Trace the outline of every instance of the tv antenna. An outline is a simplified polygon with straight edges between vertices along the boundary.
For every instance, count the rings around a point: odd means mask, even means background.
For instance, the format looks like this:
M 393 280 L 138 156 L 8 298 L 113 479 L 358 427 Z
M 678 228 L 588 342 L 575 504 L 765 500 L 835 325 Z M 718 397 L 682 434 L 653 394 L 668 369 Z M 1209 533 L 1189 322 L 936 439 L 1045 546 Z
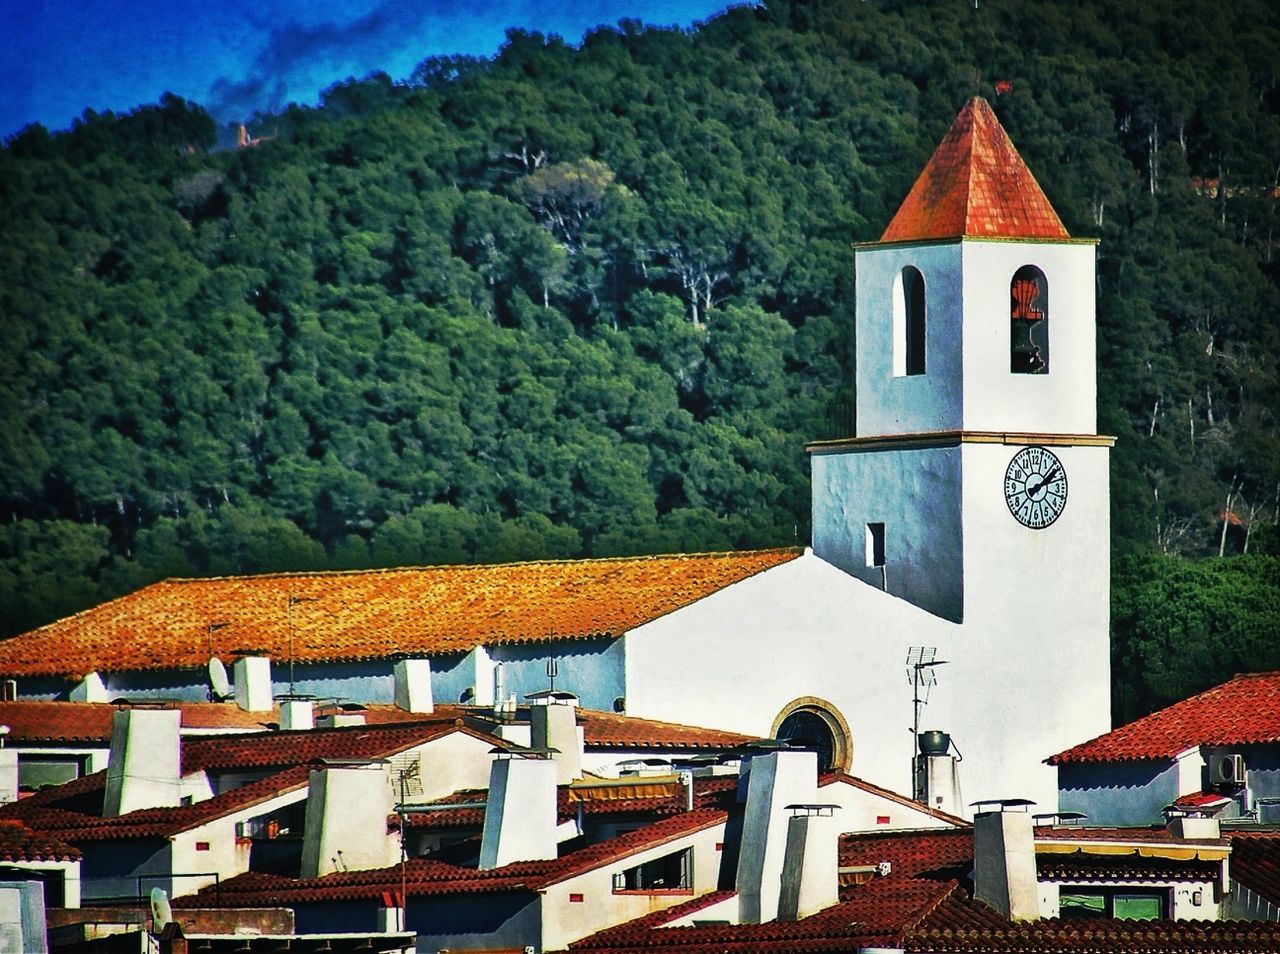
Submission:
M 554 649 L 554 644 L 551 644 L 550 653 L 546 666 L 546 674 L 549 680 L 549 690 L 555 690 L 555 680 L 559 673 L 558 661 L 555 656 Z
M 918 740 L 921 710 L 927 703 L 931 690 L 937 683 L 935 668 L 948 662 L 936 659 L 936 647 L 910 647 L 907 658 L 907 676 L 913 690 L 913 723 L 911 730 L 914 739 Z
M 289 669 L 289 695 L 293 696 L 295 692 L 294 626 L 292 616 L 292 609 L 295 605 L 303 603 L 318 602 L 318 598 L 297 596 L 290 594 L 287 598 L 287 617 L 288 639 Z

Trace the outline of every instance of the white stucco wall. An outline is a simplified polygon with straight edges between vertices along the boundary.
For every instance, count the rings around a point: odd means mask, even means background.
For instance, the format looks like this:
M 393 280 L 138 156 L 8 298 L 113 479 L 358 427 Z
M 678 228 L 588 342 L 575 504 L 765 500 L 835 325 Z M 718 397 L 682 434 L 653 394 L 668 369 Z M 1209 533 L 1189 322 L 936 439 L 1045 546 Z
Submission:
M 1057 779 L 1044 757 L 1109 729 L 1106 553 L 1082 555 L 1069 528 L 1057 539 L 1008 540 L 983 554 L 976 603 L 964 625 L 951 623 L 851 577 L 812 554 L 762 573 L 631 632 L 627 637 L 628 712 L 633 715 L 766 735 L 785 705 L 809 695 L 831 702 L 848 722 L 853 739 L 850 773 L 899 793 L 911 792 L 912 706 L 905 662 L 910 646 L 933 646 L 947 665 L 938 668 L 938 681 L 923 712 L 921 728 L 948 730 L 964 757 L 959 772 L 966 800 L 1026 796 L 1048 810 L 1057 804 Z M 1072 458 L 1065 461 L 1072 471 L 1105 470 L 1105 453 L 1094 452 L 1086 465 Z M 1096 518 L 1088 511 L 1106 506 L 1106 493 L 1076 502 L 1081 521 Z M 1026 569 L 1026 552 L 1038 553 L 1043 564 L 1030 584 L 1014 568 Z M 980 455 L 984 466 L 1003 472 L 1002 457 L 1010 448 Z
M 419 756 L 422 794 L 412 794 L 406 799 L 410 802 L 429 802 L 463 789 L 482 789 L 488 787 L 493 744 L 462 732 L 453 732 L 410 750 L 397 758 Z
M 249 870 L 250 846 L 247 841 L 241 842 L 235 834 L 238 824 L 270 813 L 305 799 L 308 789 L 299 787 L 173 836 L 170 849 L 173 865 L 172 885 L 148 881 L 147 889 L 158 884 L 168 890 L 171 897 L 189 895 L 219 880 L 224 881 Z
M 856 354 L 857 432 L 859 436 L 885 435 L 960 429 L 962 385 L 960 336 L 961 320 L 960 293 L 963 279 L 960 243 L 907 246 L 875 246 L 859 248 L 856 254 Z M 926 322 L 925 374 L 899 376 L 894 374 L 894 349 L 901 350 L 902 342 L 894 340 L 893 289 L 905 265 L 914 265 L 924 277 Z
M 968 691 L 966 703 L 979 718 L 979 732 L 957 734 L 963 756 L 961 784 L 967 800 L 992 796 L 983 781 L 1001 782 L 993 796 L 1033 798 L 1042 812 L 1057 808 L 1056 774 L 1042 759 L 1110 730 L 1109 575 L 1109 511 L 1108 448 L 1079 446 L 1053 447 L 1068 477 L 1068 502 L 1057 522 L 1042 530 L 1026 528 L 1013 519 L 1004 500 L 1003 481 L 1008 462 L 1020 448 L 996 444 L 964 444 L 965 608 L 963 647 L 939 673 L 940 680 Z
M 961 242 L 963 260 L 964 336 L 963 428 L 971 430 L 1091 434 L 1096 431 L 1095 244 L 1083 243 L 972 241 Z M 1034 265 L 1044 273 L 1048 288 L 1049 371 L 1043 375 L 1010 373 L 1010 283 L 1015 272 L 1024 265 Z
M 856 256 L 857 317 L 856 352 L 857 434 L 862 437 L 959 429 L 1093 434 L 1096 427 L 1094 264 L 1096 248 L 1091 242 L 1052 242 L 968 240 L 928 244 L 859 247 Z M 1040 375 L 1016 374 L 1009 371 L 1009 290 L 1014 271 L 1027 264 L 1038 266 L 1048 282 L 1049 373 Z M 903 347 L 895 338 L 893 287 L 905 265 L 918 267 L 925 280 L 926 322 L 926 372 L 921 375 L 894 375 L 894 354 Z
M 547 887 L 542 892 L 543 951 L 561 950 L 574 941 L 604 929 L 687 901 L 692 897 L 716 890 L 722 852 L 715 847 L 725 841 L 725 825 L 720 823 Z M 693 888 L 687 892 L 636 892 L 614 893 L 613 874 L 692 847 Z M 570 895 L 582 895 L 582 902 L 570 901 Z
M 925 811 L 912 803 L 907 804 L 859 787 L 845 780 L 837 780 L 818 788 L 817 801 L 841 806 L 835 815 L 840 832 L 862 832 L 954 827 L 951 823 Z M 879 818 L 889 818 L 888 822 L 880 823 Z
M 904 670 L 908 647 L 921 644 L 939 646 L 939 658 L 951 658 L 961 628 L 855 579 L 813 555 L 809 554 L 745 580 L 629 633 L 625 638 L 629 715 L 727 729 L 760 736 L 770 734 L 774 719 L 788 703 L 802 696 L 815 696 L 832 702 L 848 721 L 852 735 L 852 773 L 899 792 L 910 792 L 911 694 Z M 959 731 L 948 719 L 954 690 L 944 677 L 927 712 L 930 725 Z
M 819 452 L 812 454 L 813 550 L 819 556 L 874 587 L 905 598 L 939 616 L 958 621 L 964 616 L 962 566 L 965 525 L 962 512 L 962 475 L 960 446 Z M 885 524 L 885 567 L 868 566 L 866 549 L 867 523 Z

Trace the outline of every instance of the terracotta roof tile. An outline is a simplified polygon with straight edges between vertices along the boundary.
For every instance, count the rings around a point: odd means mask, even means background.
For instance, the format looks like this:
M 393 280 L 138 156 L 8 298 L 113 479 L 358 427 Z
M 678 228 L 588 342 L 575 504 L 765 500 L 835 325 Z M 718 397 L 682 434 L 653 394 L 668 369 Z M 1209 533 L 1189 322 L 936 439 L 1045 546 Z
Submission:
M 797 952 L 846 952 L 869 946 L 890 945 L 901 937 L 905 928 L 919 921 L 954 889 L 954 882 L 940 883 L 907 878 L 883 878 L 858 887 L 850 898 L 796 922 L 773 921 L 762 924 L 714 925 L 661 927 L 668 919 L 644 917 L 569 945 L 571 950 L 620 952 L 670 949 L 691 954 L 762 951 Z
M 1220 746 L 1280 742 L 1280 671 L 1240 675 L 1223 684 L 1057 754 L 1045 761 L 1055 765 L 1173 758 L 1192 747 L 1209 745 Z
M 33 830 L 17 819 L 2 819 L 0 823 L 0 861 L 7 862 L 77 860 L 82 856 L 78 849 L 45 832 Z
M 964 105 L 880 239 L 883 243 L 965 237 L 1067 239 L 1068 233 L 985 99 L 975 97 Z
M 145 809 L 114 817 L 102 817 L 101 798 L 105 785 L 106 770 L 6 806 L 5 817 L 16 817 L 33 828 L 67 842 L 82 844 L 86 842 L 168 837 L 306 786 L 309 771 L 304 765 L 282 771 L 191 805 L 163 808 Z M 78 795 L 96 793 L 96 812 L 59 807 Z
M 471 894 L 504 891 L 535 891 L 577 875 L 724 822 L 728 815 L 715 809 L 697 809 L 657 821 L 609 840 L 590 845 L 553 860 L 521 862 L 485 871 L 425 858 L 410 859 L 404 868 L 408 896 L 435 894 Z M 401 867 L 397 865 L 381 869 L 335 873 L 314 879 L 297 879 L 253 873 L 223 881 L 216 891 L 210 889 L 193 896 L 192 904 L 226 907 L 309 903 L 379 897 L 384 891 L 401 889 Z
M 595 710 L 579 709 L 579 722 L 583 727 L 585 743 L 590 747 L 650 750 L 734 749 L 755 741 L 757 737 L 726 731 L 638 718 Z
M 381 658 L 400 653 L 437 654 L 468 651 L 477 645 L 618 636 L 764 570 L 797 558 L 802 552 L 793 548 L 762 551 L 345 572 L 280 574 L 161 582 L 0 643 L 0 675 L 81 678 L 85 673 L 205 667 L 211 638 L 218 654 L 246 648 L 284 660 L 290 653 L 289 615 L 293 624 L 293 654 L 299 663 Z M 211 633 L 211 622 L 230 623 Z M 301 599 L 286 613 L 289 598 Z
M 1230 872 L 1232 878 L 1274 905 L 1280 905 L 1280 832 L 1233 833 L 1231 837 L 1232 851 Z
M 0 703 L 0 723 L 10 727 L 12 741 L 35 742 L 109 742 L 113 715 L 120 707 L 114 704 L 55 701 L 21 700 Z M 266 723 L 277 720 L 279 714 L 268 712 L 248 712 L 231 703 L 201 703 L 179 702 L 171 705 L 182 711 L 182 729 L 221 729 L 242 731 L 266 728 Z
M 380 725 L 362 725 L 254 734 L 188 738 L 183 740 L 182 753 L 183 771 L 277 767 L 300 765 L 318 759 L 372 759 L 386 757 L 455 732 L 467 734 L 493 745 L 504 745 L 501 740 L 491 738 L 452 722 L 425 721 L 410 723 L 391 723 Z
M 960 954 L 964 952 L 983 952 L 987 954 L 1051 954 L 1055 952 L 1087 952 L 1091 954 L 1180 954 L 1184 952 L 1202 952 L 1252 954 L 1265 951 L 1280 951 L 1280 922 L 1244 921 L 1148 921 L 1105 919 L 1058 919 L 1014 923 L 1001 918 L 983 905 L 954 898 L 941 903 L 919 928 L 909 932 L 904 945 L 906 951 L 934 954 Z
M 892 864 L 892 875 L 913 878 L 948 879 L 956 877 L 959 869 L 972 867 L 973 851 L 973 828 L 962 828 L 866 833 L 841 836 L 839 856 L 841 866 L 865 866 L 887 861 Z

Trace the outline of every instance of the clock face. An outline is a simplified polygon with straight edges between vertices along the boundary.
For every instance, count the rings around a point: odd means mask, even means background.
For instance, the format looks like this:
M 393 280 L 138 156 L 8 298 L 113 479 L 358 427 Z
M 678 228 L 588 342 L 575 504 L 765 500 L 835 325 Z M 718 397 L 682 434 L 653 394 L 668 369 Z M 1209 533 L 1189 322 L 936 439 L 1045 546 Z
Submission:
M 1033 529 L 1043 529 L 1054 523 L 1064 510 L 1067 499 L 1067 478 L 1061 461 L 1050 451 L 1043 447 L 1031 446 L 1018 451 L 1009 463 L 1004 480 L 1004 495 L 1011 514 L 1022 524 Z

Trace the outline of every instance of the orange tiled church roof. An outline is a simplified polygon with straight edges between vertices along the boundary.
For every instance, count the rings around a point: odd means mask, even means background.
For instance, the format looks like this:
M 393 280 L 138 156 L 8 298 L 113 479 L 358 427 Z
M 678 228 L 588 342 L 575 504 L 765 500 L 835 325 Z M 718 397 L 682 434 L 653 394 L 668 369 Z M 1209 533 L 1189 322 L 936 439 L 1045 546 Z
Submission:
M 80 678 L 86 673 L 204 667 L 212 651 L 225 657 L 248 650 L 282 660 L 290 657 L 289 617 L 293 625 L 292 657 L 300 662 L 345 661 L 387 657 L 398 653 L 435 654 L 464 651 L 485 644 L 618 636 L 757 573 L 799 557 L 799 548 L 744 552 L 343 572 L 281 574 L 164 581 L 0 643 L 0 675 Z
M 919 176 L 908 195 L 881 237 L 882 243 L 965 237 L 1065 239 L 1070 236 L 985 99 L 975 97 L 966 103 Z

